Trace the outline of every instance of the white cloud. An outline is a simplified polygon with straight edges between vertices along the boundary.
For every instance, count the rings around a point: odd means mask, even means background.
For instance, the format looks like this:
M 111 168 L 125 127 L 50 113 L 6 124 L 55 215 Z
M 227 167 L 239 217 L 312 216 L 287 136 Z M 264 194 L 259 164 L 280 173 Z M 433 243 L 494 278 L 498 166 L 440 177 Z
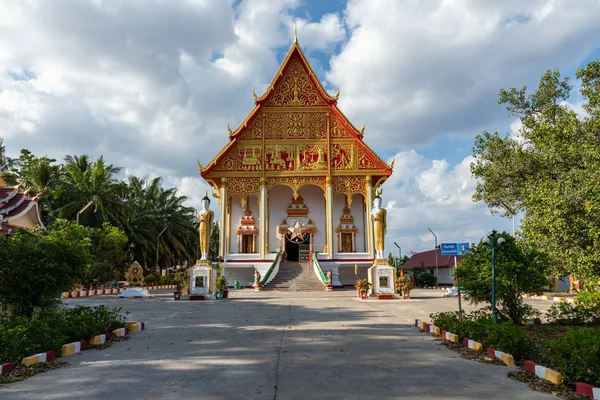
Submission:
M 414 151 L 397 153 L 395 160 L 419 160 L 408 169 L 402 164 L 394 169 L 394 173 L 384 186 L 383 198 L 388 212 L 388 234 L 386 238 L 386 252 L 395 251 L 394 240 L 402 247 L 405 255 L 411 248 L 416 252 L 434 248 L 434 238 L 428 230 L 429 227 L 437 234 L 439 243 L 446 242 L 477 241 L 487 232 L 494 228 L 511 232 L 510 220 L 491 216 L 485 204 L 472 202 L 472 197 L 476 184 L 469 171 L 470 164 L 475 160 L 472 156 L 465 157 L 460 163 L 453 165 L 446 160 L 427 159 Z
M 393 144 L 399 148 L 426 146 L 441 136 L 450 134 L 471 137 L 482 129 L 496 130 L 506 126 L 506 112 L 497 102 L 499 89 L 537 84 L 542 73 L 552 67 L 574 68 L 598 45 L 600 4 L 597 0 L 566 1 L 540 0 L 523 1 L 463 0 L 434 1 L 352 0 L 345 9 L 345 21 L 350 30 L 349 40 L 340 53 L 333 57 L 327 79 L 332 86 L 341 88 L 340 105 L 352 120 L 368 122 L 367 138 L 376 147 L 389 146 L 390 132 L 394 132 Z

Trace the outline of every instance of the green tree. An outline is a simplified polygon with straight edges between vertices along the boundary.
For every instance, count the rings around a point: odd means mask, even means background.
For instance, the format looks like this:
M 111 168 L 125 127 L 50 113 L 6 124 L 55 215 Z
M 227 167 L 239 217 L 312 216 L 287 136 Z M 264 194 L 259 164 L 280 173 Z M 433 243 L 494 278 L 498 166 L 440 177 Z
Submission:
M 518 242 L 509 234 L 504 232 L 496 236 L 505 238 L 506 242 L 502 244 L 496 244 L 495 253 L 496 298 L 498 312 L 501 317 L 512 321 L 516 324 L 520 324 L 522 320 L 531 310 L 529 306 L 525 304 L 521 296 L 526 293 L 534 293 L 543 291 L 548 285 L 545 266 L 547 261 L 544 255 Z M 476 303 L 486 303 L 491 305 L 491 245 L 480 242 L 470 248 L 470 253 L 464 256 L 458 266 L 456 274 L 466 298 Z
M 122 229 L 112 226 L 108 223 L 104 223 L 101 228 L 90 228 L 91 250 L 93 261 L 89 276 L 93 279 L 97 279 L 101 282 L 121 279 L 124 275 L 125 269 L 129 260 L 128 249 L 128 239 Z
M 34 232 L 19 228 L 14 234 L 6 236 L 0 238 L 0 298 L 2 304 L 12 315 L 31 316 L 35 309 L 47 307 L 56 303 L 56 296 L 58 292 L 71 290 L 74 284 L 80 281 L 87 272 L 91 261 L 90 246 L 87 229 L 72 222 L 59 220 L 49 226 L 45 232 Z
M 518 117 L 522 125 L 518 136 L 493 134 L 486 131 L 476 137 L 473 153 L 476 159 L 471 165 L 472 174 L 479 182 L 474 197 L 475 201 L 484 200 L 495 213 L 504 205 L 517 211 L 523 211 L 522 234 L 528 245 L 548 254 L 552 272 L 556 275 L 574 273 L 581 277 L 599 276 L 600 266 L 600 187 L 597 183 L 597 172 L 600 168 L 600 145 L 598 140 L 600 107 L 600 60 L 591 63 L 578 71 L 577 77 L 581 79 L 584 108 L 589 114 L 581 118 L 566 102 L 572 89 L 568 78 L 562 78 L 558 70 L 550 70 L 543 75 L 538 88 L 529 93 L 526 86 L 520 89 L 501 90 L 499 104 L 505 104 L 511 116 Z

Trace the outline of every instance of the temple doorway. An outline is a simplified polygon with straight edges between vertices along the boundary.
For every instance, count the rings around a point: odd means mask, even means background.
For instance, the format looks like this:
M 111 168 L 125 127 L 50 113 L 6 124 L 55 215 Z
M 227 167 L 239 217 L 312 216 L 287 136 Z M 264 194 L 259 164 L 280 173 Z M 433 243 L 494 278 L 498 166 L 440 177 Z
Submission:
M 309 260 L 310 244 L 310 235 L 305 235 L 303 239 L 296 238 L 292 239 L 292 233 L 287 233 L 285 237 L 286 239 L 285 248 L 286 256 L 286 260 L 296 262 L 300 261 L 301 262 Z

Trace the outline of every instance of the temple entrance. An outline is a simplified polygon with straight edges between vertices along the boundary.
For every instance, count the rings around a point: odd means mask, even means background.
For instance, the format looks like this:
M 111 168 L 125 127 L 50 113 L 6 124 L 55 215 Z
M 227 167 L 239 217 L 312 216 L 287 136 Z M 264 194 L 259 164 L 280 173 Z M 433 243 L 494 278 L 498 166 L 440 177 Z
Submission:
M 286 257 L 287 261 L 302 262 L 309 260 L 310 246 L 310 236 L 306 235 L 303 239 L 296 238 L 292 239 L 292 233 L 287 233 L 285 237 L 286 241 L 285 245 Z
M 242 238 L 242 253 L 248 254 L 249 253 L 254 253 L 254 252 L 253 242 L 254 236 L 250 235 L 243 235 Z

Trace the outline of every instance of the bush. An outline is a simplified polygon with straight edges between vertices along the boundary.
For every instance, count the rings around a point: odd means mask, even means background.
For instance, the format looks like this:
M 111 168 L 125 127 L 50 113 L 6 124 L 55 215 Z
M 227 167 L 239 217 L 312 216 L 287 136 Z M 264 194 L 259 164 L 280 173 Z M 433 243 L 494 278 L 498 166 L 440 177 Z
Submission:
M 546 317 L 550 322 L 562 325 L 579 325 L 600 323 L 600 292 L 581 292 L 577 297 L 577 304 L 565 303 L 554 303 L 547 312 Z
M 414 279 L 414 285 L 417 287 L 423 287 L 427 286 L 432 287 L 436 285 L 436 279 L 434 275 L 428 272 L 423 268 L 414 268 L 412 271 L 412 275 Z
M 593 292 L 585 291 L 579 293 L 577 297 L 577 305 L 586 309 L 599 313 L 600 311 L 600 292 Z
M 0 326 L 0 362 L 8 362 L 19 363 L 22 358 L 38 353 L 51 350 L 60 351 L 63 344 L 81 340 L 88 340 L 93 336 L 125 326 L 124 317 L 121 313 L 121 309 L 110 309 L 104 306 L 92 307 L 79 306 L 72 309 L 49 308 L 35 312 L 31 317 L 15 317 Z
M 546 346 L 547 349 L 546 356 L 551 362 L 552 366 L 560 370 L 564 376 L 565 382 L 572 384 L 578 381 L 600 386 L 600 330 L 596 330 L 589 328 L 581 328 L 578 330 L 570 328 L 566 335 L 558 339 L 546 341 Z
M 430 315 L 434 324 L 442 329 L 458 335 L 460 339 L 467 337 L 474 340 L 481 342 L 484 347 L 492 347 L 512 355 L 517 359 L 523 359 L 531 347 L 525 330 L 521 326 L 516 326 L 509 322 L 495 324 L 492 319 L 491 314 L 488 310 L 478 310 L 467 314 L 463 314 L 463 320 L 459 320 L 459 312 L 447 312 L 435 313 Z
M 144 283 L 147 284 L 151 283 L 158 284 L 159 282 L 159 280 L 154 273 L 149 273 L 144 279 Z

